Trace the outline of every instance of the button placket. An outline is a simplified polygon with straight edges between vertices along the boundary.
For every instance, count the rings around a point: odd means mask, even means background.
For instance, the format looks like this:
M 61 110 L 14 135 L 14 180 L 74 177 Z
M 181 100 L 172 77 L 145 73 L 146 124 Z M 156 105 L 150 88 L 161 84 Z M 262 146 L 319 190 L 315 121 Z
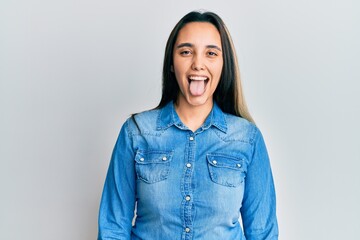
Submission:
M 188 132 L 189 135 L 187 137 L 188 141 L 187 143 L 185 165 L 183 188 L 183 192 L 184 196 L 182 204 L 183 210 L 182 208 L 184 219 L 183 218 L 184 228 L 184 235 L 185 233 L 184 240 L 190 240 L 192 237 L 192 230 L 191 232 L 193 218 L 192 213 L 193 215 L 193 210 L 192 191 L 193 193 L 192 185 L 193 165 L 195 156 L 196 148 L 196 144 L 195 137 L 193 133 Z

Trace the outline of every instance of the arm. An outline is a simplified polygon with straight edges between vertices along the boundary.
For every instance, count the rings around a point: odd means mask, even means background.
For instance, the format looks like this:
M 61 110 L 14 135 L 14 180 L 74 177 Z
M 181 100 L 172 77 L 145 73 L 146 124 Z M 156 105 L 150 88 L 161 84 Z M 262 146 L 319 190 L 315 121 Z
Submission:
M 134 152 L 132 146 L 132 140 L 128 133 L 128 120 L 122 127 L 113 151 L 109 167 L 106 178 L 101 201 L 100 206 L 98 222 L 99 225 L 98 240 L 129 240 L 131 235 L 132 221 L 134 215 L 135 199 L 135 182 L 134 157 Z
M 247 240 L 278 240 L 278 228 L 276 214 L 276 205 L 275 192 L 272 174 L 268 155 L 264 141 L 261 132 L 256 128 L 255 140 L 253 148 L 253 155 L 248 167 L 245 183 L 245 188 L 243 202 L 241 212 L 245 236 Z

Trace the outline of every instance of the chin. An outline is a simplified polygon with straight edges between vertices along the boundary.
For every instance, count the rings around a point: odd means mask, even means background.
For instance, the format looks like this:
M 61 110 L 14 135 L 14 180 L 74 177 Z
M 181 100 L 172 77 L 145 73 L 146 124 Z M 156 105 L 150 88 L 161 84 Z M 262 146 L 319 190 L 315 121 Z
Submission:
M 206 104 L 210 104 L 213 102 L 208 98 L 204 96 L 196 97 L 194 97 L 191 96 L 186 99 L 189 105 L 196 107 L 203 106 L 208 105 Z

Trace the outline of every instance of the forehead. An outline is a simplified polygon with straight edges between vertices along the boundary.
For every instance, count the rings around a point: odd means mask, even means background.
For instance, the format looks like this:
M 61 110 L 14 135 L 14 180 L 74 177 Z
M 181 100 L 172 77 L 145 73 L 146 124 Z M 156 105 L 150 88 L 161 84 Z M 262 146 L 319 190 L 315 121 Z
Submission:
M 221 38 L 219 33 L 217 29 L 213 24 L 206 22 L 190 22 L 192 23 L 187 23 L 179 32 L 177 38 L 176 43 L 180 43 L 187 42 L 195 44 L 214 44 L 221 45 Z

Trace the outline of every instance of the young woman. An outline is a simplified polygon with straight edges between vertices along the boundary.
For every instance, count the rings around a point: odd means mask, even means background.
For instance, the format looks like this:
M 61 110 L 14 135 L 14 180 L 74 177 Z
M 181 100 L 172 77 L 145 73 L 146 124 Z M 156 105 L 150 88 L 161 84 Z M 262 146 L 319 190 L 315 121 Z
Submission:
M 222 20 L 216 14 L 209 12 L 191 12 L 181 19 L 171 33 L 166 46 L 163 70 L 163 89 L 160 104 L 155 109 L 134 115 L 126 121 L 121 130 L 113 152 L 102 196 L 99 217 L 99 239 L 138 240 L 243 240 L 278 240 L 278 230 L 275 207 L 275 192 L 269 160 L 263 138 L 247 110 L 242 93 L 235 51 L 229 34 Z M 133 218 L 136 205 L 136 218 Z

